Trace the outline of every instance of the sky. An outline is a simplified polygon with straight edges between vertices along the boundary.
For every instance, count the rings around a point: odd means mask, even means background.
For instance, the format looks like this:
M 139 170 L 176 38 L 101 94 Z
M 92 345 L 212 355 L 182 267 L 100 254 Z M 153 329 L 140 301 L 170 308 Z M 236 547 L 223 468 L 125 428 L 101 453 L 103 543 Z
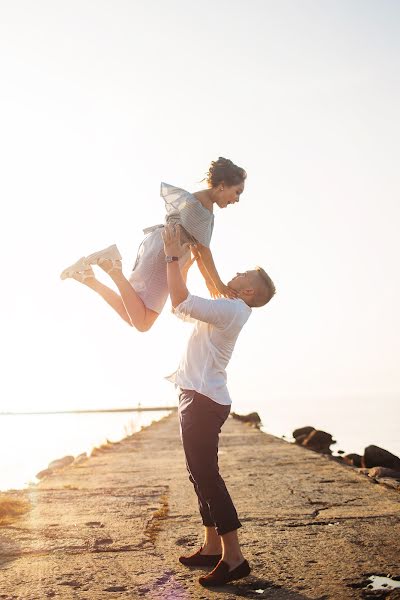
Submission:
M 150 332 L 140 333 L 128 327 L 99 297 L 73 280 L 60 281 L 59 272 L 80 257 L 116 242 L 122 254 L 125 274 L 129 275 L 145 227 L 163 222 L 164 212 L 159 190 L 161 180 L 194 192 L 204 187 L 203 178 L 211 161 L 223 155 L 246 169 L 248 176 L 240 204 L 215 211 L 215 227 L 211 247 L 222 280 L 258 264 L 264 267 L 276 284 L 277 295 L 266 308 L 255 309 L 239 339 L 227 374 L 235 409 L 246 413 L 261 406 L 272 413 L 277 407 L 287 415 L 305 405 L 317 414 L 354 407 L 361 412 L 366 402 L 399 421 L 400 373 L 399 191 L 400 7 L 396 1 L 346 0 L 257 0 L 69 1 L 0 1 L 0 116 L 2 293 L 0 318 L 2 375 L 0 384 L 1 410 L 53 410 L 176 403 L 174 388 L 162 378 L 175 370 L 191 327 L 175 319 L 168 305 Z M 201 277 L 194 270 L 187 281 L 190 292 L 207 295 Z

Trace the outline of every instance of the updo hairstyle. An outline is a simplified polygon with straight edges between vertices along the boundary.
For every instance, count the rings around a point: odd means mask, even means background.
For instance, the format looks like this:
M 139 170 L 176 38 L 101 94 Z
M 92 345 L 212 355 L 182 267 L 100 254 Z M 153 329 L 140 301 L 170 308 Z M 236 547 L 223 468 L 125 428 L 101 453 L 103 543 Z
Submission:
M 230 160 L 220 156 L 217 161 L 212 161 L 209 170 L 206 175 L 206 180 L 209 187 L 214 188 L 218 186 L 219 184 L 224 183 L 228 186 L 238 185 L 246 179 L 247 174 L 243 168 L 237 166 Z

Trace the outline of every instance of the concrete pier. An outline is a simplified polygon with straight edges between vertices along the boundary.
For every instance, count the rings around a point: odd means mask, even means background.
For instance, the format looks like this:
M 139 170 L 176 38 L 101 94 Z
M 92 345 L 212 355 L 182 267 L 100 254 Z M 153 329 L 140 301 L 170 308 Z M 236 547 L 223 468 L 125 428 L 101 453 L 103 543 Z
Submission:
M 202 543 L 202 527 L 192 486 L 187 477 L 175 413 L 120 442 L 97 452 L 91 457 L 57 472 L 30 489 L 8 493 L 17 498 L 27 498 L 31 509 L 12 524 L 0 527 L 0 598 L 8 600 L 87 599 L 91 600 L 148 598 L 172 600 L 222 598 L 226 600 L 240 597 L 285 600 L 327 599 L 340 600 L 369 597 L 400 598 L 399 590 L 373 596 L 364 588 L 369 575 L 400 576 L 400 494 L 384 486 L 375 484 L 353 469 L 324 456 L 266 434 L 230 418 L 224 426 L 220 444 L 220 469 L 236 505 L 243 526 L 239 533 L 244 553 L 252 568 L 252 574 L 246 579 L 214 590 L 202 589 L 197 580 L 204 570 L 184 568 L 177 560 L 179 555 L 197 548 Z

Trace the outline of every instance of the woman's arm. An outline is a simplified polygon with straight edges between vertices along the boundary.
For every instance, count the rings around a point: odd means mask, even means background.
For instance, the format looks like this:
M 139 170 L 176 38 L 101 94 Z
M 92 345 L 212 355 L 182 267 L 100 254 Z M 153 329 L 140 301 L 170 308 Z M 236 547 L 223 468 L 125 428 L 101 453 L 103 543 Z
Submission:
M 200 272 L 205 280 L 206 286 L 212 298 L 217 298 L 221 295 L 215 286 L 204 264 L 196 247 L 192 247 L 193 257 L 196 262 Z
M 209 248 L 198 243 L 196 247 L 200 258 L 196 260 L 200 271 L 205 279 L 207 286 L 210 289 L 208 284 L 210 280 L 221 295 L 232 298 L 237 297 L 237 293 L 223 283 L 217 271 L 211 251 Z
M 181 274 L 183 279 L 186 285 L 188 272 L 191 267 L 193 264 L 197 259 L 195 255 L 193 254 L 181 268 Z

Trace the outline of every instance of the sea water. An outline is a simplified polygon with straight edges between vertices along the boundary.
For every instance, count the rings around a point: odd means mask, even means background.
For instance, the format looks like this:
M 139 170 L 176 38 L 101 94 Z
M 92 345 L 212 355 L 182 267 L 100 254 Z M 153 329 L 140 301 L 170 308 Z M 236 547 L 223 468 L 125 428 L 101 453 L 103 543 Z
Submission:
M 24 487 L 37 481 L 35 474 L 46 468 L 51 461 L 66 455 L 76 456 L 84 452 L 90 453 L 91 449 L 107 441 L 118 441 L 169 413 L 165 411 L 133 412 L 40 414 L 32 415 L 0 415 L 0 490 Z M 381 447 L 400 457 L 400 418 L 399 401 L 397 397 L 386 398 L 379 402 L 372 398 L 340 398 L 329 401 L 321 399 L 313 401 L 307 399 L 271 398 L 266 395 L 244 400 L 233 398 L 232 410 L 241 414 L 257 411 L 262 419 L 263 431 L 290 441 L 294 429 L 308 425 L 331 433 L 336 442 L 330 447 L 335 454 L 339 449 L 347 453 L 355 452 L 362 455 L 366 446 L 373 444 Z
M 36 474 L 47 467 L 51 461 L 69 455 L 76 456 L 84 452 L 90 453 L 93 448 L 108 441 L 115 442 L 139 430 L 153 421 L 158 420 L 169 413 L 165 411 L 138 412 L 134 412 L 34 414 L 27 415 L 20 414 L 0 415 L 0 490 L 18 489 L 37 482 Z

